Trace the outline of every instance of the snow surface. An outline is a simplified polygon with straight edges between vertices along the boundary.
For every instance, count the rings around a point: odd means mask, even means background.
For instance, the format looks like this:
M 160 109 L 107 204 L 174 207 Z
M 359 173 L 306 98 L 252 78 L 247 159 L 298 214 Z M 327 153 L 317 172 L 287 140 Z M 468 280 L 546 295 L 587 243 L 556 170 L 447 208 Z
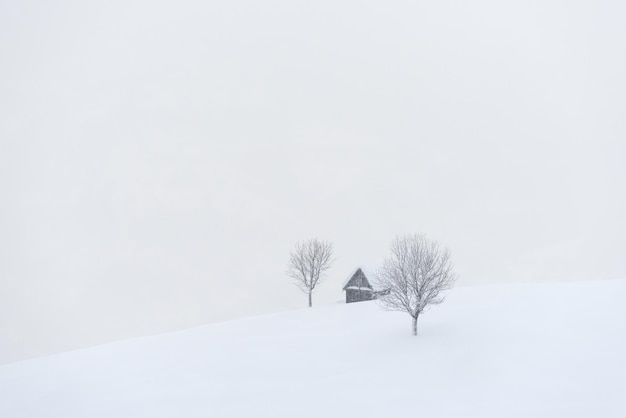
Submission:
M 485 286 L 453 289 L 446 302 L 423 315 L 418 337 L 411 337 L 409 316 L 382 311 L 372 302 L 314 308 L 206 326 L 175 333 L 135 339 L 2 366 L 0 370 L 0 418 L 27 417 L 133 417 L 382 417 L 386 416 L 469 417 L 626 417 L 626 281 L 598 282 Z

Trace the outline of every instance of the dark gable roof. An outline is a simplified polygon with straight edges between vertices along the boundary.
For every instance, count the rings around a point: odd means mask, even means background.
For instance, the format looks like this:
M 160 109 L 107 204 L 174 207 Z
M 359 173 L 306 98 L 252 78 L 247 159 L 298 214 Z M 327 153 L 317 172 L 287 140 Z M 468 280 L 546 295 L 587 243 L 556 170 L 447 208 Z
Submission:
M 373 289 L 367 278 L 365 274 L 361 268 L 357 268 L 357 269 L 348 280 L 344 285 L 343 290 L 349 287 L 357 287 L 364 288 Z

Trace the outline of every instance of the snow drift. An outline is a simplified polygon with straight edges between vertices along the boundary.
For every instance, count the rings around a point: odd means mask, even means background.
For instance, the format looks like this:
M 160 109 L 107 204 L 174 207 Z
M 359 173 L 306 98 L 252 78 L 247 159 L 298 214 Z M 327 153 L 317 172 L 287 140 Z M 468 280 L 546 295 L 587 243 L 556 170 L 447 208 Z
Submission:
M 445 303 L 426 313 L 421 320 L 419 337 L 411 337 L 409 316 L 381 311 L 374 302 L 322 307 L 234 321 L 151 337 L 140 338 L 12 364 L 0 367 L 0 416 L 4 418 L 31 417 L 129 417 L 381 417 L 385 416 L 464 417 L 626 417 L 626 330 L 625 281 L 487 286 L 454 289 Z

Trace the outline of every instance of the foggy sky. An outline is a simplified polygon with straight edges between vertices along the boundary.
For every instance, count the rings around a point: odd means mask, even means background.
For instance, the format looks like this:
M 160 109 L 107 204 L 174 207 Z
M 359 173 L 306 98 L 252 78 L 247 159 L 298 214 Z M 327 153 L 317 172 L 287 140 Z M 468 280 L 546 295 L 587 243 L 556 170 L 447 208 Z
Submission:
M 306 305 L 306 299 L 284 275 L 289 252 L 295 241 L 315 237 L 335 243 L 336 264 L 314 298 L 314 305 L 341 301 L 341 282 L 358 265 L 379 263 L 396 233 L 422 232 L 450 247 L 462 285 L 527 281 L 613 279 L 626 277 L 626 122 L 626 3 L 619 1 L 315 1 L 115 1 L 105 2 L 0 0 L 0 363 L 130 337 Z

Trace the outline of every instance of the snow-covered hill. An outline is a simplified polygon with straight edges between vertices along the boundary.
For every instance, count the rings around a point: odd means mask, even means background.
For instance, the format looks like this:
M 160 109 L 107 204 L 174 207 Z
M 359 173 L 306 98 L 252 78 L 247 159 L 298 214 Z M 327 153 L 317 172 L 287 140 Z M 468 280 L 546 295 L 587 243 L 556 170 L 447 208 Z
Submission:
M 190 417 L 375 417 L 396 416 L 453 417 L 626 417 L 626 281 L 469 287 L 452 290 L 446 303 L 427 312 L 421 320 L 419 337 L 411 337 L 408 316 L 381 311 L 374 303 L 328 306 L 211 325 L 175 333 L 135 339 L 0 367 L 0 418 L 35 417 L 89 418 Z

